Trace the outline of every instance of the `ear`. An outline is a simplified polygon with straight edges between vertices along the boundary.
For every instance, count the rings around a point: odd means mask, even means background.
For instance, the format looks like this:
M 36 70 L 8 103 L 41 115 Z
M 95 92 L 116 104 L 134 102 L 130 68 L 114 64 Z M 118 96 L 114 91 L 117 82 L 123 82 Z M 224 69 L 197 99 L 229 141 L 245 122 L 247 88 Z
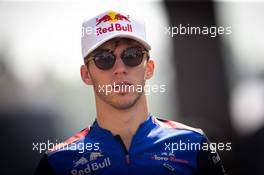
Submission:
M 149 61 L 148 59 L 147 66 L 147 67 L 145 75 L 145 79 L 150 79 L 153 75 L 154 74 L 155 64 L 154 60 L 150 59 Z
M 91 78 L 90 73 L 87 66 L 85 65 L 83 65 L 80 67 L 80 71 L 81 77 L 84 83 L 88 85 L 92 85 L 93 83 L 93 82 Z

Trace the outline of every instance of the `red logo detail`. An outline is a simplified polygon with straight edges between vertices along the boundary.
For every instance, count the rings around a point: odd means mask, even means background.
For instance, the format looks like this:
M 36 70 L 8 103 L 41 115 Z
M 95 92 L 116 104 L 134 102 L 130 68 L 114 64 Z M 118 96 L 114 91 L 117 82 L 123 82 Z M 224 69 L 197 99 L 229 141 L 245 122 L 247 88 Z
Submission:
M 105 22 L 116 22 L 125 20 L 126 21 L 130 22 L 129 17 L 130 16 L 125 16 L 119 13 L 117 13 L 112 11 L 103 16 L 99 18 L 96 18 L 96 25 L 97 27 L 100 23 Z
M 130 22 L 129 17 L 130 16 L 125 16 L 119 13 L 116 14 L 114 19 L 117 20 L 125 20 L 129 22 Z
M 104 15 L 104 16 L 98 19 L 97 17 L 96 22 L 96 26 L 103 22 L 106 22 L 112 20 L 112 18 L 108 15 Z

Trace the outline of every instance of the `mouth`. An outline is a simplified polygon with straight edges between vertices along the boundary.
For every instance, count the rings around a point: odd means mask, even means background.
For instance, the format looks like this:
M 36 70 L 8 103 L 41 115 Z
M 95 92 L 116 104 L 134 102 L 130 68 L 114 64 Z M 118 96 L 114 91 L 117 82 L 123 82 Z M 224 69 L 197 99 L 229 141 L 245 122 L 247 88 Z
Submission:
M 114 82 L 112 86 L 112 90 L 113 88 L 114 92 L 121 93 L 128 93 L 130 90 L 130 86 L 132 86 L 132 83 L 131 83 L 127 81 L 120 81 L 122 82 L 118 81 L 120 82 Z

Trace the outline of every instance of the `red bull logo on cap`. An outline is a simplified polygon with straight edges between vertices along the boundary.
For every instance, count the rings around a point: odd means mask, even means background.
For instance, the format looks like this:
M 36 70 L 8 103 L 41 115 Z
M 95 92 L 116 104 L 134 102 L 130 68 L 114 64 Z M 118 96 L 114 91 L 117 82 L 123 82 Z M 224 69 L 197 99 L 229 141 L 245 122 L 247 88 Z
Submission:
M 130 22 L 129 17 L 130 16 L 125 16 L 119 13 L 117 13 L 112 11 L 107 14 L 101 17 L 96 19 L 96 25 L 97 27 L 100 23 L 105 22 L 115 22 L 125 20 L 129 22 Z
M 125 31 L 132 32 L 132 25 L 130 23 L 129 16 L 125 16 L 119 13 L 117 13 L 112 11 L 108 13 L 99 18 L 96 18 L 96 26 L 100 25 L 101 24 L 107 22 L 111 24 L 107 27 L 97 27 L 96 34 L 97 32 L 97 36 L 108 32 L 119 31 Z M 120 21 L 125 21 L 128 23 L 126 24 L 117 23 Z

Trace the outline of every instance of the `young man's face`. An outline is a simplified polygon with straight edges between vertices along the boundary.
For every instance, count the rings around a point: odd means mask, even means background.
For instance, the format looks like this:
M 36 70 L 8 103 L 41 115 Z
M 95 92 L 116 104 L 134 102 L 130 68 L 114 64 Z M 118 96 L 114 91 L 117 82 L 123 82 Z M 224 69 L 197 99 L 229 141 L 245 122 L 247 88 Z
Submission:
M 124 39 L 118 39 L 113 39 L 100 46 L 99 50 L 103 49 L 111 50 L 115 56 L 116 60 L 112 68 L 105 70 L 99 69 L 95 64 L 94 59 L 88 62 L 87 66 L 83 65 L 81 68 L 81 73 L 83 81 L 87 84 L 92 84 L 94 88 L 96 98 L 97 98 L 117 109 L 127 109 L 133 106 L 140 98 L 144 92 L 143 91 L 146 79 L 148 79 L 152 77 L 154 69 L 154 64 L 153 60 L 147 60 L 147 54 L 144 54 L 143 60 L 138 66 L 132 67 L 125 65 L 121 58 L 123 51 L 129 48 L 134 47 L 139 47 L 143 48 L 143 46 L 134 40 Z

